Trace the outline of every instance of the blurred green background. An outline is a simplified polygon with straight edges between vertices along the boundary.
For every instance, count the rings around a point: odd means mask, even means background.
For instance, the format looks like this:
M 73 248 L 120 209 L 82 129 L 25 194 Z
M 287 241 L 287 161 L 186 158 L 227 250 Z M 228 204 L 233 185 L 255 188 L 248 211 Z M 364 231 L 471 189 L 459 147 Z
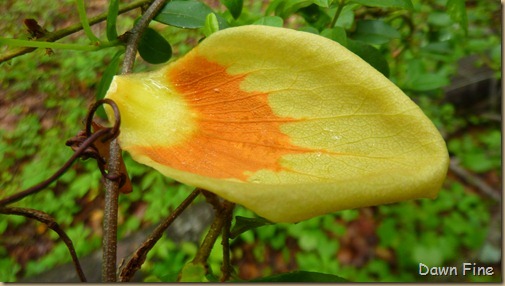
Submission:
M 388 60 L 391 79 L 419 104 L 440 130 L 447 142 L 452 164 L 442 191 L 436 200 L 420 200 L 335 213 L 295 224 L 268 225 L 244 233 L 232 242 L 232 259 L 238 279 L 249 279 L 298 269 L 334 274 L 351 281 L 414 281 L 439 282 L 502 281 L 501 262 L 501 187 L 501 6 L 497 0 L 466 1 L 468 32 L 446 11 L 446 0 L 414 1 L 414 10 L 409 12 L 360 7 L 344 9 L 337 24 L 345 28 L 349 38 L 370 43 Z M 49 56 L 43 48 L 0 65 L 0 196 L 4 197 L 33 185 L 52 175 L 73 153 L 64 143 L 81 129 L 87 108 L 94 102 L 97 84 L 116 51 L 106 49 L 96 52 L 56 50 Z M 92 161 L 80 161 L 49 189 L 15 204 L 45 211 L 54 216 L 73 240 L 79 257 L 90 255 L 100 248 L 103 195 L 99 172 Z M 40 281 L 50 269 L 71 261 L 66 248 L 54 233 L 39 223 L 14 216 L 0 216 L 0 281 Z M 135 191 L 120 197 L 119 238 L 129 238 L 148 229 L 170 213 L 190 192 L 191 188 L 179 184 L 133 161 L 127 154 L 125 158 Z M 73 0 L 53 1 L 22 1 L 6 0 L 1 2 L 0 30 L 3 37 L 28 38 L 22 19 L 33 18 L 51 32 L 79 21 Z M 173 281 L 184 264 L 196 253 L 201 228 L 196 238 L 163 238 L 151 252 L 137 279 L 145 281 Z M 461 266 L 465 261 L 494 268 L 494 276 L 422 276 L 418 274 L 420 261 L 429 266 Z M 154 23 L 154 27 L 171 43 L 175 59 L 192 48 L 203 36 L 201 31 L 175 28 Z M 309 7 L 282 16 L 284 26 L 318 33 L 318 20 L 328 16 Z M 386 41 L 375 42 L 357 23 L 372 19 L 383 19 L 397 32 L 389 34 Z M 229 20 L 235 25 L 249 24 L 263 17 L 270 1 L 245 1 L 242 15 L 237 20 Z M 109 3 L 104 0 L 85 1 L 90 16 L 105 12 Z M 118 18 L 120 35 L 132 26 L 137 12 L 131 12 Z M 209 261 L 214 272 L 219 272 L 221 259 L 220 244 L 217 242 Z M 217 0 L 203 2 L 229 19 L 229 13 Z M 61 41 L 87 43 L 86 36 L 81 31 Z M 235 214 L 254 218 L 251 211 L 238 207 Z M 139 60 L 136 67 L 137 71 L 156 68 Z M 96 35 L 105 35 L 104 23 L 92 27 Z M 206 213 L 203 199 L 198 199 L 194 208 Z M 195 222 L 188 218 L 187 223 L 200 223 L 204 229 L 208 221 L 202 218 Z M 0 45 L 0 54 L 9 48 Z

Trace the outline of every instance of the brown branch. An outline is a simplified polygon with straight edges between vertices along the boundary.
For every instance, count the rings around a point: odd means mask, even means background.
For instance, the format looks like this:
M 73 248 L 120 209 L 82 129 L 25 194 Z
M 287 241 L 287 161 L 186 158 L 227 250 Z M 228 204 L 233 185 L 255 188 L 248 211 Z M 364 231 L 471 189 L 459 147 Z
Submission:
M 107 179 L 105 182 L 105 200 L 103 224 L 103 238 L 102 240 L 103 248 L 102 259 L 103 257 L 102 272 L 102 282 L 116 282 L 117 239 L 117 224 L 118 208 L 119 186 L 119 181 Z M 108 159 L 108 174 L 118 174 L 120 171 L 120 161 L 121 151 L 116 138 L 110 142 L 110 156 Z
M 20 215 L 29 218 L 34 219 L 40 222 L 45 224 L 49 228 L 56 232 L 65 244 L 71 256 L 78 275 L 81 281 L 82 282 L 86 282 L 86 278 L 82 269 L 79 261 L 76 254 L 75 249 L 71 240 L 65 232 L 61 228 L 57 222 L 48 214 L 44 212 L 37 210 L 25 208 L 9 207 L 0 207 L 0 213 L 10 215 Z
M 36 40 L 40 41 L 53 42 L 60 39 L 79 31 L 83 29 L 82 24 L 79 22 L 68 27 L 54 32 L 48 33 L 44 36 Z M 11 59 L 31 52 L 37 49 L 35 48 L 24 47 L 26 48 L 18 48 L 8 52 L 5 54 L 0 56 L 0 63 L 5 62 Z M 154 0 L 139 0 L 128 4 L 124 6 L 119 8 L 119 14 L 122 14 L 134 9 L 141 7 L 152 2 Z M 108 12 L 106 12 L 93 17 L 89 20 L 90 26 L 101 22 L 107 19 Z
M 222 272 L 221 282 L 229 280 L 232 270 L 230 259 L 230 247 L 229 243 L 230 237 L 230 232 L 232 217 L 233 212 L 235 204 L 228 201 L 225 201 L 223 204 L 224 209 L 223 216 L 225 221 L 222 232 L 223 259 L 221 270 Z
M 125 265 L 120 272 L 119 279 L 120 282 L 129 282 L 136 272 L 136 271 L 140 269 L 142 265 L 145 261 L 147 254 L 154 246 L 161 237 L 166 230 L 173 222 L 192 202 L 200 193 L 201 189 L 196 188 L 170 215 L 163 222 L 159 224 L 153 232 L 137 249 L 129 260 Z

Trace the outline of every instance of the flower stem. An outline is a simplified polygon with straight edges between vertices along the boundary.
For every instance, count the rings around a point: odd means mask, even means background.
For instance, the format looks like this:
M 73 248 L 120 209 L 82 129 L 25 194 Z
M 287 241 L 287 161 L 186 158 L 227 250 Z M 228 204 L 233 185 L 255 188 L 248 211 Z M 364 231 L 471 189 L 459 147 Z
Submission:
M 330 25 L 330 28 L 333 28 L 335 25 L 344 7 L 347 3 L 346 4 L 346 0 L 340 0 L 336 11 Z

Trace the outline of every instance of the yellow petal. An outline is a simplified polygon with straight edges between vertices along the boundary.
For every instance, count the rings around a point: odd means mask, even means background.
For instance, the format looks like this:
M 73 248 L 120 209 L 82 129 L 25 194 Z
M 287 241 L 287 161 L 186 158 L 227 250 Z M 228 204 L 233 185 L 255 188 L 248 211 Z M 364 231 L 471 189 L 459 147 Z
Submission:
M 221 31 L 213 34 L 185 56 L 157 71 L 115 77 L 107 96 L 118 103 L 122 118 L 120 144 L 137 161 L 150 166 L 178 181 L 209 190 L 228 200 L 241 204 L 272 221 L 293 222 L 340 210 L 389 203 L 418 198 L 435 198 L 445 177 L 449 160 L 445 143 L 437 130 L 426 116 L 400 89 L 361 59 L 337 43 L 313 34 L 286 29 L 262 26 L 242 26 Z

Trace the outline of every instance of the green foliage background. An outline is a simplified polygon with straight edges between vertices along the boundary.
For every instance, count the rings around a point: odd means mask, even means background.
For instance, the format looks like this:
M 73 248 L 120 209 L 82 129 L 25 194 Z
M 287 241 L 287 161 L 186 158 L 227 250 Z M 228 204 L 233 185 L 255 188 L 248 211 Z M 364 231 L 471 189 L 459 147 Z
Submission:
M 188 1 L 193 7 L 190 14 L 184 1 L 173 1 L 172 13 L 178 13 L 178 18 L 159 16 L 158 21 L 167 24 L 154 23 L 143 44 L 148 51 L 160 46 L 166 47 L 146 61 L 160 63 L 183 54 L 193 47 L 201 38 L 227 26 L 258 24 L 289 27 L 322 35 L 339 42 L 363 57 L 392 80 L 419 104 L 446 137 L 451 155 L 460 161 L 462 166 L 497 189 L 501 189 L 501 126 L 491 115 L 501 112 L 497 108 L 478 113 L 459 109 L 444 99 L 444 91 L 457 71 L 459 59 L 476 54 L 476 65 L 489 67 L 499 79 L 501 66 L 500 9 L 498 1 L 454 1 L 450 0 L 412 1 L 351 1 L 340 8 L 341 1 L 244 1 L 240 1 Z M 337 275 L 350 281 L 444 281 L 443 277 L 428 278 L 417 274 L 419 262 L 435 266 L 476 262 L 495 266 L 495 275 L 491 277 L 450 277 L 451 281 L 501 281 L 501 272 L 496 266 L 501 265 L 501 249 L 491 238 L 500 216 L 498 203 L 450 172 L 437 200 L 420 200 L 357 210 L 351 210 L 314 218 L 300 223 L 267 225 L 244 232 L 232 242 L 232 253 L 240 279 L 249 279 L 297 269 Z M 116 72 L 108 67 L 118 59 L 115 48 L 90 52 L 57 50 L 49 57 L 43 48 L 33 52 L 0 65 L 0 190 L 3 197 L 31 186 L 50 176 L 73 153 L 63 143 L 79 131 L 88 107 L 103 90 L 100 79 Z M 101 191 L 100 174 L 93 162 L 81 162 L 45 191 L 21 201 L 17 205 L 43 210 L 54 216 L 73 240 L 80 257 L 100 248 Z M 1 216 L 0 224 L 0 281 L 14 281 L 39 274 L 70 259 L 66 249 L 55 234 L 34 222 L 12 216 Z M 120 197 L 120 238 L 165 218 L 189 193 L 190 189 L 136 163 L 127 156 L 125 160 L 134 185 L 134 192 Z M 49 1 L 5 1 L 0 27 L 3 37 L 28 38 L 18 18 L 36 18 L 49 32 L 79 20 L 72 0 L 65 1 Z M 150 254 L 142 270 L 145 281 L 174 281 L 186 262 L 196 253 L 197 245 L 189 242 L 177 243 L 165 238 L 161 240 Z M 213 273 L 219 273 L 221 246 L 217 243 L 209 260 Z M 117 19 L 118 35 L 132 26 L 135 14 Z M 86 45 L 90 42 L 82 32 L 63 41 Z M 115 36 L 110 27 L 99 25 L 92 27 L 96 35 Z M 98 0 L 97 6 L 87 7 L 89 14 L 106 11 L 108 6 Z M 254 217 L 252 212 L 238 207 L 235 215 Z M 372 239 L 360 245 L 348 242 L 359 237 Z M 137 71 L 156 68 L 144 62 L 136 66 Z M 18 256 L 20 249 L 30 250 L 31 257 Z M 350 233 L 361 229 L 369 229 L 369 233 Z M 338 12 L 336 27 L 330 27 Z M 7 50 L 7 46 L 0 46 L 0 53 Z M 44 249 L 33 250 L 40 243 Z

